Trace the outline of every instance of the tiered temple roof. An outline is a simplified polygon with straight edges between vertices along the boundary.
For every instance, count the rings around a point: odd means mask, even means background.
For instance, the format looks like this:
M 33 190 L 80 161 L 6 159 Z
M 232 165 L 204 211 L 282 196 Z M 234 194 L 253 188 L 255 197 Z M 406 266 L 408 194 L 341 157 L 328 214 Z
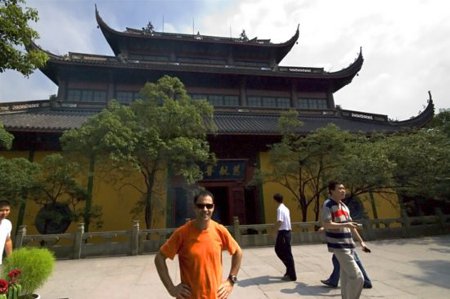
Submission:
M 299 27 L 293 36 L 286 42 L 277 44 L 271 43 L 269 39 L 247 38 L 244 31 L 239 38 L 232 38 L 202 35 L 198 32 L 197 34 L 188 34 L 157 32 L 150 27 L 139 29 L 126 28 L 125 32 L 120 32 L 113 29 L 106 24 L 100 16 L 96 8 L 96 17 L 98 25 L 107 41 L 111 47 L 116 57 L 121 55 L 128 57 L 139 56 L 145 60 L 166 61 L 174 60 L 175 57 L 181 57 L 195 59 L 202 57 L 196 61 L 200 63 L 207 61 L 211 63 L 224 65 L 245 64 L 250 64 L 256 66 L 276 66 L 287 55 L 298 39 L 299 35 Z
M 0 104 L 0 120 L 10 132 L 42 132 L 61 133 L 69 129 L 80 127 L 89 117 L 93 116 L 97 112 L 91 111 L 70 111 L 51 108 L 51 101 L 32 101 L 28 102 L 21 102 Z M 306 134 L 331 122 L 344 130 L 352 132 L 360 132 L 373 133 L 378 132 L 391 133 L 413 128 L 420 128 L 432 119 L 434 112 L 434 103 L 430 97 L 426 107 L 418 116 L 402 121 L 392 121 L 385 115 L 376 114 L 347 110 L 338 110 L 331 112 L 318 111 L 306 113 L 300 113 L 299 119 L 305 124 L 299 129 L 299 133 Z M 214 120 L 219 134 L 230 135 L 269 135 L 274 136 L 279 135 L 278 120 L 280 115 L 279 111 L 258 111 L 241 109 L 228 111 L 222 110 L 215 111 Z
M 19 103 L 0 104 L 0 120 L 10 132 L 38 132 L 61 133 L 65 130 L 79 127 L 90 116 L 104 108 L 109 100 L 115 97 L 120 87 L 143 86 L 148 81 L 155 81 L 164 75 L 176 76 L 185 84 L 188 90 L 226 91 L 236 98 L 236 104 L 225 106 L 215 106 L 215 121 L 220 135 L 279 135 L 278 118 L 281 112 L 287 109 L 297 109 L 304 125 L 300 131 L 305 134 L 332 122 L 343 129 L 355 132 L 394 132 L 413 127 L 423 127 L 434 115 L 434 106 L 430 95 L 426 109 L 418 116 L 405 121 L 390 121 L 386 115 L 344 110 L 334 106 L 333 93 L 350 83 L 363 66 L 362 49 L 356 58 L 347 68 L 334 72 L 327 72 L 322 68 L 278 65 L 299 39 L 299 27 L 288 41 L 276 44 L 257 38 L 248 39 L 244 34 L 239 38 L 216 37 L 197 34 L 184 34 L 157 32 L 150 25 L 141 29 L 126 28 L 122 33 L 113 29 L 104 22 L 96 8 L 95 13 L 99 28 L 114 52 L 114 56 L 70 52 L 66 55 L 56 55 L 47 51 L 49 58 L 46 66 L 40 70 L 59 87 L 57 99 Z M 265 92 L 273 92 L 268 100 L 275 101 L 280 97 L 289 106 L 257 107 L 250 105 L 246 96 L 251 92 L 263 99 Z M 84 101 L 70 98 L 70 88 L 80 91 L 86 86 L 93 87 L 89 92 L 95 92 L 99 87 L 103 98 L 98 102 L 95 98 Z M 298 103 L 301 95 L 313 95 L 306 100 L 321 100 L 325 107 L 302 109 Z

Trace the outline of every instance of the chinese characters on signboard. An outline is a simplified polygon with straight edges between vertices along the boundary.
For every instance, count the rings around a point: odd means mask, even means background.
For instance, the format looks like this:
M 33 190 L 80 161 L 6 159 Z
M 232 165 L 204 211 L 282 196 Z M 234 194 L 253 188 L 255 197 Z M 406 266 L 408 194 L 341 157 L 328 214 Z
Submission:
M 240 180 L 245 178 L 246 168 L 246 160 L 217 160 L 217 163 L 214 165 L 207 165 L 203 167 L 204 176 L 203 180 Z

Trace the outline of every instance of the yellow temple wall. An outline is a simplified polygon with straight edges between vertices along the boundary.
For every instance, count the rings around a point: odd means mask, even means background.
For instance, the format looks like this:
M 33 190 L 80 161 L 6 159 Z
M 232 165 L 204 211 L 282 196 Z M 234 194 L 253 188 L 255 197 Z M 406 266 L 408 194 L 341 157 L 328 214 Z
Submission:
M 93 198 L 92 205 L 98 205 L 102 207 L 102 226 L 98 229 L 95 224 L 96 219 L 92 219 L 89 227 L 89 231 L 102 231 L 125 230 L 131 229 L 134 218 L 130 212 L 142 195 L 135 188 L 128 186 L 122 188 L 118 185 L 112 185 L 103 174 L 96 172 L 94 175 Z M 154 200 L 152 223 L 152 228 L 164 228 L 166 223 L 166 204 L 167 192 L 166 175 L 165 173 L 158 176 L 158 181 L 154 189 L 154 193 L 160 200 Z M 27 234 L 39 234 L 34 224 L 36 215 L 41 207 L 32 200 L 27 200 L 24 218 L 24 223 L 27 227 Z M 29 152 L 25 151 L 17 152 L 5 151 L 0 153 L 3 156 L 7 158 L 17 158 L 19 157 L 28 158 Z M 9 219 L 12 220 L 14 233 L 16 228 L 19 206 L 13 206 Z M 137 186 L 142 189 L 144 184 L 141 176 L 137 172 L 135 176 L 127 178 L 134 182 L 138 182 Z M 47 155 L 55 152 L 36 152 L 34 155 L 34 161 L 39 162 Z M 138 217 L 142 229 L 146 228 L 144 216 L 143 210 Z M 77 230 L 78 222 L 73 221 L 66 232 L 73 232 Z M 80 183 L 84 186 L 88 185 L 86 176 L 80 179 Z M 76 209 L 84 209 L 84 203 L 80 203 Z M 85 166 L 87 176 L 87 166 L 86 168 Z
M 95 219 L 91 220 L 89 231 L 102 231 L 125 230 L 131 229 L 134 218 L 130 212 L 142 195 L 135 188 L 128 186 L 122 188 L 118 185 L 112 185 L 105 176 L 96 171 L 94 178 L 93 205 L 98 205 L 102 207 L 102 227 L 96 228 Z M 273 183 L 264 183 L 262 187 L 262 197 L 264 208 L 264 223 L 274 223 L 276 216 L 276 204 L 272 197 L 274 193 L 281 193 L 285 198 L 284 202 L 291 212 L 291 218 L 293 222 L 301 222 L 302 218 L 298 204 L 288 190 L 279 184 Z M 165 173 L 158 176 L 158 181 L 153 193 L 155 197 L 153 208 L 152 228 L 162 228 L 166 227 L 167 207 L 167 179 Z M 379 219 L 400 217 L 400 209 L 396 195 L 391 195 L 387 197 L 374 194 L 374 202 Z M 24 219 L 28 234 L 38 234 L 34 224 L 35 217 L 41 206 L 37 205 L 32 200 L 28 200 L 26 207 Z M 374 215 L 370 196 L 366 194 L 359 197 L 369 218 L 373 219 Z M 25 151 L 17 152 L 4 151 L 0 153 L 4 157 L 10 158 L 19 157 L 28 158 L 29 152 Z M 270 169 L 268 153 L 260 153 L 260 166 L 263 171 Z M 18 207 L 12 207 L 10 218 L 15 229 L 18 215 Z M 35 152 L 34 161 L 39 162 L 47 155 L 54 152 Z M 315 221 L 315 214 L 313 210 L 313 204 L 308 208 L 307 221 Z M 134 177 L 128 178 L 135 182 L 139 182 L 139 187 L 143 188 L 143 179 L 137 172 Z M 145 228 L 144 211 L 142 211 L 138 218 L 141 228 Z M 78 223 L 73 221 L 66 232 L 72 232 L 76 231 Z M 83 177 L 79 181 L 84 187 L 87 183 L 87 178 Z M 81 202 L 78 208 L 85 208 Z
M 281 185 L 277 183 L 268 182 L 263 184 L 262 188 L 265 217 L 266 223 L 275 223 L 276 219 L 276 213 L 277 203 L 272 199 L 273 194 L 278 193 L 282 194 L 284 198 L 284 204 L 290 209 L 292 222 L 301 222 L 302 221 L 301 211 L 297 202 L 291 192 Z M 385 195 L 373 194 L 374 201 L 377 215 L 379 219 L 390 218 L 397 218 L 401 216 L 397 195 L 393 194 L 389 195 Z M 369 194 L 365 194 L 358 197 L 364 207 L 364 211 L 370 219 L 374 219 L 374 211 L 372 207 L 371 199 Z M 267 152 L 260 152 L 260 169 L 263 171 L 270 171 L 271 167 L 269 160 L 269 156 Z M 308 208 L 307 221 L 315 221 L 314 203 L 311 203 Z M 322 198 L 319 202 L 321 207 L 326 198 Z

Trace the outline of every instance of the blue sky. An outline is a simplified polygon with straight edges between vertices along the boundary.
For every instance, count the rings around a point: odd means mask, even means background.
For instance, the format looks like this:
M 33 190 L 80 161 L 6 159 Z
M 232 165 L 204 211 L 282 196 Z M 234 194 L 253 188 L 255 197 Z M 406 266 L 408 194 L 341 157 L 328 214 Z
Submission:
M 322 67 L 327 71 L 337 71 L 346 67 L 356 59 L 361 46 L 365 61 L 361 71 L 352 83 L 335 94 L 335 102 L 345 109 L 383 114 L 395 120 L 404 120 L 417 115 L 426 105 L 430 89 L 437 109 L 450 108 L 450 18 L 445 0 L 338 0 L 164 0 L 27 0 L 27 6 L 38 9 L 40 21 L 31 24 L 41 36 L 37 43 L 44 49 L 59 55 L 76 52 L 113 55 L 98 27 L 95 18 L 95 3 L 105 22 L 115 30 L 122 31 L 127 27 L 142 28 L 150 21 L 158 31 L 187 33 L 198 32 L 205 35 L 238 36 L 244 29 L 249 38 L 257 37 L 271 40 L 276 43 L 283 42 L 290 38 L 300 23 L 300 36 L 297 44 L 280 64 L 289 66 Z M 22 101 L 46 99 L 57 91 L 57 87 L 38 70 L 27 79 L 15 71 L 0 72 L 0 102 Z

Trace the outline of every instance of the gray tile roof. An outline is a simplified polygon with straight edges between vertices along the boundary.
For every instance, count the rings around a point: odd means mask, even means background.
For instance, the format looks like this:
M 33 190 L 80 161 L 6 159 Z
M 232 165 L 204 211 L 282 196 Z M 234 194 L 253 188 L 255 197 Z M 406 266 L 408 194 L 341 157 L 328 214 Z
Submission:
M 220 134 L 226 134 L 279 135 L 278 120 L 279 114 L 261 114 L 227 113 L 217 112 L 214 119 Z M 371 121 L 356 119 L 349 119 L 334 115 L 328 116 L 304 116 L 300 115 L 299 119 L 303 122 L 303 126 L 300 128 L 299 133 L 307 133 L 313 131 L 330 123 L 336 124 L 339 128 L 352 132 L 356 132 L 360 131 L 368 133 L 375 132 L 394 132 L 399 130 L 400 128 L 388 122 Z
M 47 111 L 29 111 L 6 114 L 0 114 L 0 120 L 8 131 L 23 131 L 46 132 L 61 132 L 73 128 L 79 128 L 93 112 L 79 112 L 55 111 L 49 110 Z
M 13 113 L 0 114 L 0 120 L 8 131 L 58 132 L 62 132 L 69 129 L 80 127 L 87 119 L 87 118 L 95 113 L 91 111 L 80 112 L 62 111 L 56 111 L 50 110 L 30 111 L 25 111 Z M 244 135 L 279 135 L 278 123 L 279 113 L 262 113 L 230 111 L 232 112 L 216 111 L 214 118 L 219 134 Z M 307 133 L 324 126 L 329 123 L 333 123 L 342 129 L 354 132 L 362 131 L 367 133 L 374 132 L 395 132 L 402 128 L 387 121 L 371 121 L 362 119 L 350 118 L 346 118 L 339 115 L 308 115 L 304 116 L 300 115 L 300 119 L 304 124 L 300 129 L 300 133 Z

